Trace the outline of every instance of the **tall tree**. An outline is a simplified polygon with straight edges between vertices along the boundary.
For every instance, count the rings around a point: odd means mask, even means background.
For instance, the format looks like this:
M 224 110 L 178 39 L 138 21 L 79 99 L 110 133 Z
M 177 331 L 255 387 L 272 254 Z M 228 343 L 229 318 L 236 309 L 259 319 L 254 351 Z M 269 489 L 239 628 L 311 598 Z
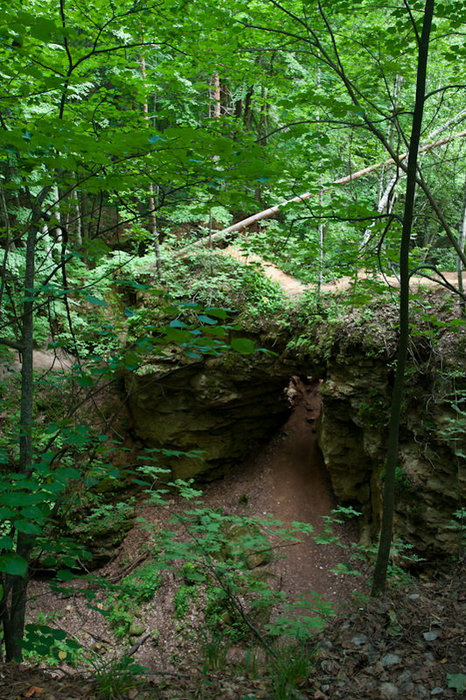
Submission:
M 383 512 L 378 553 L 373 578 L 372 594 L 376 594 L 385 589 L 392 538 L 395 491 L 395 476 L 398 459 L 399 441 L 399 432 L 409 339 L 409 282 L 410 278 L 409 257 L 414 210 L 415 195 L 418 173 L 418 156 L 426 93 L 426 82 L 430 35 L 434 11 L 434 0 L 426 0 L 422 29 L 419 39 L 418 52 L 416 89 L 409 148 L 405 200 L 399 258 L 400 270 L 399 315 L 399 334 L 394 386 L 392 394 L 384 485 Z

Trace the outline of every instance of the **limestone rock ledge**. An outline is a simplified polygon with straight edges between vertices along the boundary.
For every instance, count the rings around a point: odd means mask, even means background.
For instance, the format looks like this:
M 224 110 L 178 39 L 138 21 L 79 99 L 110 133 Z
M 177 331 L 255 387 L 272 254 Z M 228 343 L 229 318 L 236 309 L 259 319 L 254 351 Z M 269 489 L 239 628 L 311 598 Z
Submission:
M 172 469 L 173 478 L 188 478 L 201 475 L 205 478 L 216 478 L 246 457 L 257 444 L 267 439 L 282 425 L 290 410 L 284 391 L 289 379 L 289 368 L 275 358 L 262 353 L 247 356 L 231 355 L 185 364 L 159 360 L 139 374 L 125 374 L 125 389 L 129 395 L 128 405 L 134 433 L 148 448 L 159 447 L 181 451 L 201 450 L 198 457 L 185 457 L 167 458 L 166 465 Z
M 452 405 L 452 387 L 446 386 L 444 377 L 433 371 L 409 372 L 400 435 L 399 464 L 397 468 L 395 527 L 396 538 L 414 547 L 415 553 L 428 559 L 444 555 L 456 557 L 462 552 L 461 533 L 451 528 L 454 514 L 466 500 L 466 471 L 464 426 L 458 420 L 458 413 Z M 322 386 L 322 410 L 319 441 L 338 502 L 351 504 L 363 511 L 363 541 L 372 542 L 379 529 L 382 507 L 382 478 L 384 466 L 392 380 L 392 370 L 386 358 L 372 358 L 357 353 L 352 356 L 339 357 L 329 361 L 326 380 Z
M 262 353 L 242 356 L 233 353 L 189 363 L 178 356 L 148 360 L 146 366 L 136 373 L 127 373 L 124 378 L 133 433 L 145 446 L 182 451 L 201 450 L 197 457 L 178 457 L 165 460 L 174 478 L 216 478 L 240 463 L 257 444 L 268 439 L 284 422 L 289 412 L 285 391 L 291 375 L 305 375 L 322 380 L 322 413 L 319 423 L 319 442 L 337 500 L 343 504 L 350 504 L 362 511 L 362 536 L 366 543 L 373 542 L 379 530 L 382 507 L 382 485 L 396 346 L 396 319 L 387 316 L 389 309 L 377 307 L 372 320 L 356 317 L 354 312 L 337 323 L 322 322 L 309 326 L 298 342 L 280 347 L 281 356 Z M 395 536 L 414 547 L 416 553 L 429 559 L 441 556 L 458 556 L 461 550 L 462 533 L 451 528 L 454 513 L 466 504 L 466 330 L 441 332 L 434 342 L 431 329 L 427 328 L 425 336 L 421 334 L 412 339 L 401 425 L 395 522 Z M 300 329 L 289 330 L 297 337 Z M 259 338 L 259 346 L 267 345 Z

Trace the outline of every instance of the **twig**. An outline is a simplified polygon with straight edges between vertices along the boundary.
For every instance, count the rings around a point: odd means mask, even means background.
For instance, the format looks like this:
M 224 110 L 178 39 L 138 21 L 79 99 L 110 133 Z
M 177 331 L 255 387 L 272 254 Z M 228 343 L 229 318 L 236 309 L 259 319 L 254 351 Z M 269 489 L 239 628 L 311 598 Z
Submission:
M 144 634 L 131 646 L 129 650 L 124 653 L 124 657 L 129 657 L 135 654 L 136 651 L 144 644 L 147 639 L 151 636 L 152 632 L 149 631 Z
M 115 583 L 119 581 L 127 575 L 132 571 L 140 564 L 148 558 L 149 554 L 150 553 L 146 553 L 139 556 L 136 560 L 132 562 L 122 571 L 112 576 L 107 577 L 106 580 L 111 583 Z

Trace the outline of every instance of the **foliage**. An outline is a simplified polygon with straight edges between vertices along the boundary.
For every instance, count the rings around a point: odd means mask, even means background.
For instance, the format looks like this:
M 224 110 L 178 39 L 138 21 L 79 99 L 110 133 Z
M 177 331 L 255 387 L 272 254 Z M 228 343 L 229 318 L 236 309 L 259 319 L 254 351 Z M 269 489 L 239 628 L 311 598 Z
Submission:
M 464 558 L 466 551 L 466 508 L 463 507 L 457 510 L 453 514 L 453 518 L 449 525 L 447 525 L 447 528 L 458 532 L 460 542 L 459 543 L 459 548 L 458 557 L 460 560 Z
M 76 666 L 83 658 L 83 647 L 74 639 L 69 637 L 63 630 L 51 627 L 45 619 L 43 622 L 28 623 L 26 626 L 26 631 L 23 643 L 23 650 L 28 659 L 42 663 L 46 660 L 51 665 L 57 665 L 64 662 L 71 666 Z
M 136 615 L 140 614 L 141 607 L 153 599 L 160 584 L 160 569 L 154 562 L 150 562 L 124 577 L 117 585 L 111 586 L 106 585 L 107 592 L 105 602 L 98 610 L 108 619 L 113 629 L 116 638 L 121 639 L 129 635 Z
M 312 595 L 312 600 L 304 599 L 300 599 L 291 603 L 287 603 L 284 607 L 284 612 L 275 618 L 273 622 L 267 625 L 268 632 L 271 636 L 281 640 L 288 639 L 303 644 L 307 642 L 319 631 L 326 626 L 328 620 L 336 615 L 333 605 L 322 599 L 321 595 L 315 592 L 309 591 L 309 595 Z
M 129 691 L 139 686 L 144 682 L 143 673 L 145 669 L 129 657 L 124 656 L 114 658 L 109 661 L 96 657 L 90 663 L 93 670 L 99 700 L 116 700 Z
M 272 686 L 275 700 L 290 700 L 296 696 L 295 692 L 308 678 L 311 672 L 313 650 L 309 651 L 304 644 L 297 644 L 293 646 L 281 647 L 279 651 L 279 658 L 272 667 L 271 676 Z
M 460 673 L 454 674 L 447 674 L 447 684 L 449 688 L 454 688 L 458 694 L 463 693 L 466 689 L 466 674 Z
M 239 329 L 240 322 L 258 326 L 267 317 L 292 325 L 281 292 L 252 266 L 242 266 L 208 250 L 181 260 L 177 248 L 249 212 L 309 189 L 314 197 L 283 206 L 266 228 L 244 239 L 245 247 L 279 263 L 306 281 L 320 282 L 360 268 L 392 270 L 399 244 L 405 143 L 409 143 L 415 69 L 411 57 L 418 40 L 422 6 L 419 2 L 381 9 L 366 0 L 350 5 L 347 0 L 299 3 L 234 0 L 195 3 L 98 0 L 90 5 L 13 0 L 5 7 L 0 28 L 2 75 L 0 128 L 0 339 L 2 358 L 20 351 L 23 369 L 20 380 L 2 379 L 0 417 L 0 536 L 1 616 L 8 659 L 19 656 L 28 576 L 38 559 L 54 570 L 77 567 L 88 554 L 76 540 L 58 531 L 79 494 L 95 509 L 81 529 L 89 539 L 102 515 L 108 526 L 120 526 L 127 515 L 124 505 L 112 512 L 95 494 L 99 482 L 118 478 L 112 460 L 101 448 L 110 438 L 106 429 L 90 428 L 89 406 L 99 411 L 97 393 L 121 371 L 136 372 L 144 359 L 173 348 L 193 360 L 227 351 L 251 354 L 256 344 Z M 462 250 L 454 235 L 464 208 L 464 148 L 458 138 L 445 149 L 423 150 L 419 165 L 419 190 L 414 205 L 415 230 L 410 245 L 410 269 L 433 265 L 452 265 Z M 265 523 L 247 523 L 250 533 L 228 550 L 224 528 L 243 527 L 244 523 L 197 509 L 187 511 L 185 525 L 203 545 L 195 553 L 206 581 L 216 581 L 241 618 L 238 602 L 246 582 L 252 592 L 251 609 L 268 595 L 247 568 L 248 553 L 266 550 Z M 423 143 L 451 135 L 464 119 L 459 67 L 465 56 L 460 40 L 465 2 L 439 3 L 432 41 Z M 304 302 L 299 312 L 332 329 L 318 339 L 324 356 L 344 331 L 336 308 L 344 302 L 365 305 L 380 293 L 374 286 L 336 303 L 314 297 Z M 33 348 L 44 348 L 71 354 L 73 368 L 64 382 L 32 371 Z M 388 204 L 380 206 L 395 171 L 388 165 L 345 187 L 331 182 L 389 156 L 399 163 Z M 450 427 L 451 440 L 460 459 L 464 412 L 462 395 L 454 404 L 458 421 Z M 185 553 L 162 542 L 161 568 Z M 374 328 L 371 338 L 360 341 L 367 352 L 378 352 L 378 337 Z M 220 79 L 220 100 L 212 96 L 212 76 Z M 302 350 L 311 339 L 305 336 L 294 343 Z M 143 593 L 146 583 L 131 581 Z

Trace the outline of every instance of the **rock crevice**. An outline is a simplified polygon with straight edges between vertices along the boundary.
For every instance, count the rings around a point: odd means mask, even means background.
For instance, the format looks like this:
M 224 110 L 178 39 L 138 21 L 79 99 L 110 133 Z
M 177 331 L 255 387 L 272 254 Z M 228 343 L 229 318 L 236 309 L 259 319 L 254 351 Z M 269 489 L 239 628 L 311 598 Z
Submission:
M 393 371 L 393 342 L 380 343 L 380 330 L 376 330 L 369 341 L 361 325 L 349 322 L 330 339 L 307 345 L 305 355 L 287 349 L 279 356 L 264 353 L 242 356 L 231 353 L 188 365 L 179 361 L 161 360 L 144 368 L 139 374 L 127 373 L 125 380 L 133 431 L 146 446 L 200 453 L 195 457 L 179 456 L 165 460 L 175 478 L 216 478 L 232 469 L 283 425 L 291 409 L 285 391 L 291 375 L 306 375 L 321 380 L 322 411 L 319 421 L 319 443 L 336 497 L 340 503 L 353 505 L 362 512 L 362 536 L 366 543 L 373 541 L 378 532 L 382 507 L 382 482 Z M 466 470 L 464 454 L 464 430 L 451 399 L 453 391 L 466 393 L 464 375 L 459 372 L 461 353 L 455 351 L 451 370 L 441 359 L 429 353 L 420 361 L 419 354 L 413 353 L 408 375 L 401 430 L 395 525 L 397 535 L 427 558 L 440 555 L 457 556 L 460 549 L 460 534 L 451 527 L 454 512 L 461 508 L 466 496 Z

